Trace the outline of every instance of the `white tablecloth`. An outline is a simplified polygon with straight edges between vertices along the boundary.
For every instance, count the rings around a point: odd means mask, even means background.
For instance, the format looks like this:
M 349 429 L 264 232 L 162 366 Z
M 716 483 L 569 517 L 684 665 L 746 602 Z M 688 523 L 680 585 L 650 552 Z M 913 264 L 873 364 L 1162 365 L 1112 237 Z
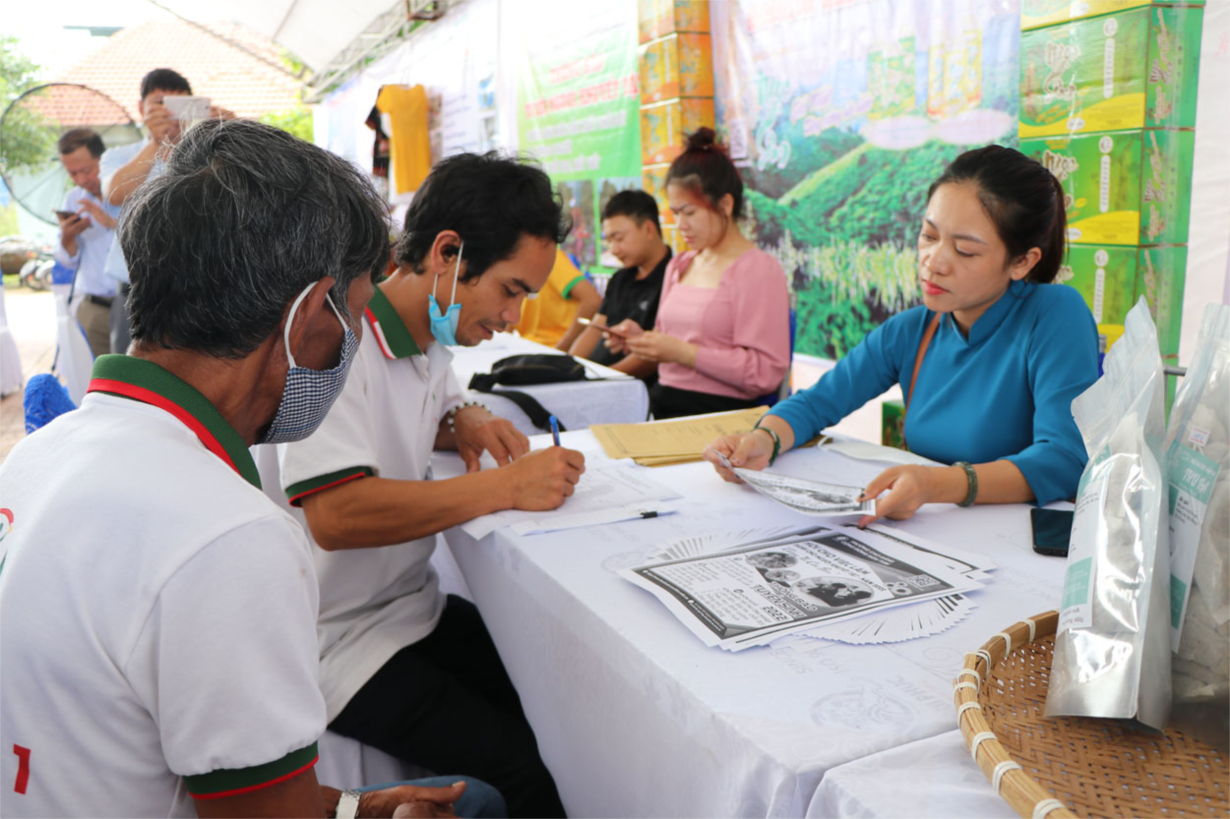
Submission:
M 994 793 L 989 782 L 973 761 L 959 731 L 954 730 L 836 767 L 825 775 L 806 815 L 810 817 L 857 817 L 861 819 L 884 819 L 899 817 L 918 819 L 1016 819 L 1017 814 L 1005 801 Z
M 648 395 L 643 381 L 589 361 L 578 359 L 585 364 L 591 379 L 604 379 L 581 382 L 568 382 L 506 388 L 528 393 L 559 419 L 567 430 L 580 430 L 597 423 L 632 423 L 647 420 L 649 408 Z M 523 354 L 557 354 L 561 352 L 511 334 L 502 333 L 472 348 L 454 347 L 453 367 L 462 387 L 467 388 L 472 374 L 489 372 L 496 361 L 509 356 Z M 508 399 L 467 389 L 467 400 L 483 402 L 497 415 L 507 418 L 524 434 L 532 435 L 541 433 L 518 406 Z
M 824 774 L 840 765 L 954 729 L 952 682 L 965 652 L 976 648 L 1004 626 L 1057 605 L 1065 562 L 1032 552 L 1028 506 L 930 507 L 900 527 L 942 543 L 989 555 L 1000 565 L 985 589 L 972 596 L 979 607 L 969 618 L 939 636 L 889 645 L 855 646 L 817 640 L 730 653 L 706 647 L 658 602 L 614 573 L 637 563 L 652 545 L 679 536 L 791 521 L 813 522 L 741 487 L 721 482 L 706 463 L 657 468 L 651 476 L 685 494 L 682 512 L 666 517 L 519 538 L 505 528 L 477 542 L 456 528 L 445 537 L 515 683 L 570 816 L 799 816 L 807 814 Z M 879 467 L 815 448 L 788 453 L 777 463 L 779 471 L 862 483 L 878 472 Z M 563 444 L 584 450 L 591 466 L 605 459 L 591 433 L 567 433 Z M 436 475 L 460 473 L 460 461 L 451 455 L 438 458 Z

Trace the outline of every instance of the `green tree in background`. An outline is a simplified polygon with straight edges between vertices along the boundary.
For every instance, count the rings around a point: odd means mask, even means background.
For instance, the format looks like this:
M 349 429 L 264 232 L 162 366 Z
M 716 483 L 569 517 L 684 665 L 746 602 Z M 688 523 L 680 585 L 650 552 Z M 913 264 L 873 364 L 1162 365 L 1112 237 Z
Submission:
M 54 136 L 35 112 L 28 108 L 17 107 L 5 117 L 3 130 L 0 134 L 0 167 L 10 170 L 44 164 L 49 157 L 54 158 Z M 25 91 L 36 84 L 41 68 L 18 50 L 18 41 L 14 36 L 0 37 L 0 103 L 4 110 Z
M 25 168 L 44 164 L 50 156 L 55 156 L 52 134 L 44 127 L 39 117 L 28 109 L 18 108 L 5 118 L 3 130 L 0 134 L 0 170 Z M 0 113 L 8 109 L 9 105 L 25 91 L 36 84 L 41 68 L 18 50 L 16 37 L 0 37 Z M 0 236 L 18 233 L 17 206 L 11 199 L 9 205 L 0 209 Z
M 311 108 L 301 105 L 295 107 L 265 114 L 258 118 L 260 122 L 282 129 L 296 137 L 309 142 L 313 142 L 313 118 Z
M 311 109 L 301 104 L 283 110 L 267 113 L 259 117 L 259 121 L 285 131 L 308 142 L 313 142 L 313 119 Z M 292 52 L 282 48 L 279 59 L 283 66 L 301 80 L 311 73 L 303 62 L 298 59 Z

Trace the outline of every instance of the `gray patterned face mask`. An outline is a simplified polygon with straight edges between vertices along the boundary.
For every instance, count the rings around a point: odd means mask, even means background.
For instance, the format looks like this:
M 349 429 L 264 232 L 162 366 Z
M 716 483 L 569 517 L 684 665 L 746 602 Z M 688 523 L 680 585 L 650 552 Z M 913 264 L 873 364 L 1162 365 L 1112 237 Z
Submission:
M 292 305 L 285 324 L 285 343 L 289 365 L 283 394 L 273 422 L 257 443 L 272 444 L 298 441 L 308 437 L 320 426 L 332 405 L 343 389 L 358 343 L 356 335 L 343 319 L 330 297 L 325 298 L 344 329 L 339 363 L 331 369 L 319 371 L 297 366 L 289 349 L 289 333 L 295 313 L 316 283 L 312 283 L 300 294 Z

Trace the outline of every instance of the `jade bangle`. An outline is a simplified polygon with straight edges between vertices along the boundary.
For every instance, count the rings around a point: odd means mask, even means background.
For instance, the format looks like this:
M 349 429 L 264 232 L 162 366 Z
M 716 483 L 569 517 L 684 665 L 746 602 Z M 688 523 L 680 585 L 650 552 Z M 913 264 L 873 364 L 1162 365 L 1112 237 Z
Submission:
M 966 475 L 968 488 L 966 497 L 956 505 L 962 507 L 968 507 L 974 505 L 978 491 L 978 479 L 977 474 L 973 467 L 970 463 L 963 461 L 958 461 L 952 465 L 962 468 Z
M 760 426 L 758 422 L 753 428 L 753 432 L 758 430 L 763 431 L 770 435 L 773 442 L 773 450 L 769 462 L 769 466 L 773 465 L 781 450 L 781 440 L 778 434 L 771 429 Z

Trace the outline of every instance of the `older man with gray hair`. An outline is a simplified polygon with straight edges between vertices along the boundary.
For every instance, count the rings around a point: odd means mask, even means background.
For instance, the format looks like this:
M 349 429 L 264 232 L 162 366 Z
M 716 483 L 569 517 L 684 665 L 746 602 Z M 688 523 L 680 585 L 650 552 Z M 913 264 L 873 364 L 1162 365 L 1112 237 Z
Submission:
M 451 815 L 450 805 L 463 799 L 500 801 L 483 783 L 407 784 L 358 794 L 320 787 L 313 769 L 327 711 L 318 684 L 316 623 L 319 590 L 302 528 L 263 495 L 249 445 L 302 439 L 318 426 L 344 383 L 376 272 L 382 271 L 389 253 L 384 207 L 369 183 L 344 161 L 283 132 L 254 122 L 214 120 L 194 126 L 170 155 L 165 173 L 141 187 L 127 203 L 120 238 L 131 270 L 133 341 L 129 356 L 100 356 L 83 406 L 18 443 L 0 470 L 5 506 L 0 511 L 1 732 L 14 751 L 0 755 L 4 785 L 0 810 L 5 816 L 328 816 Z

